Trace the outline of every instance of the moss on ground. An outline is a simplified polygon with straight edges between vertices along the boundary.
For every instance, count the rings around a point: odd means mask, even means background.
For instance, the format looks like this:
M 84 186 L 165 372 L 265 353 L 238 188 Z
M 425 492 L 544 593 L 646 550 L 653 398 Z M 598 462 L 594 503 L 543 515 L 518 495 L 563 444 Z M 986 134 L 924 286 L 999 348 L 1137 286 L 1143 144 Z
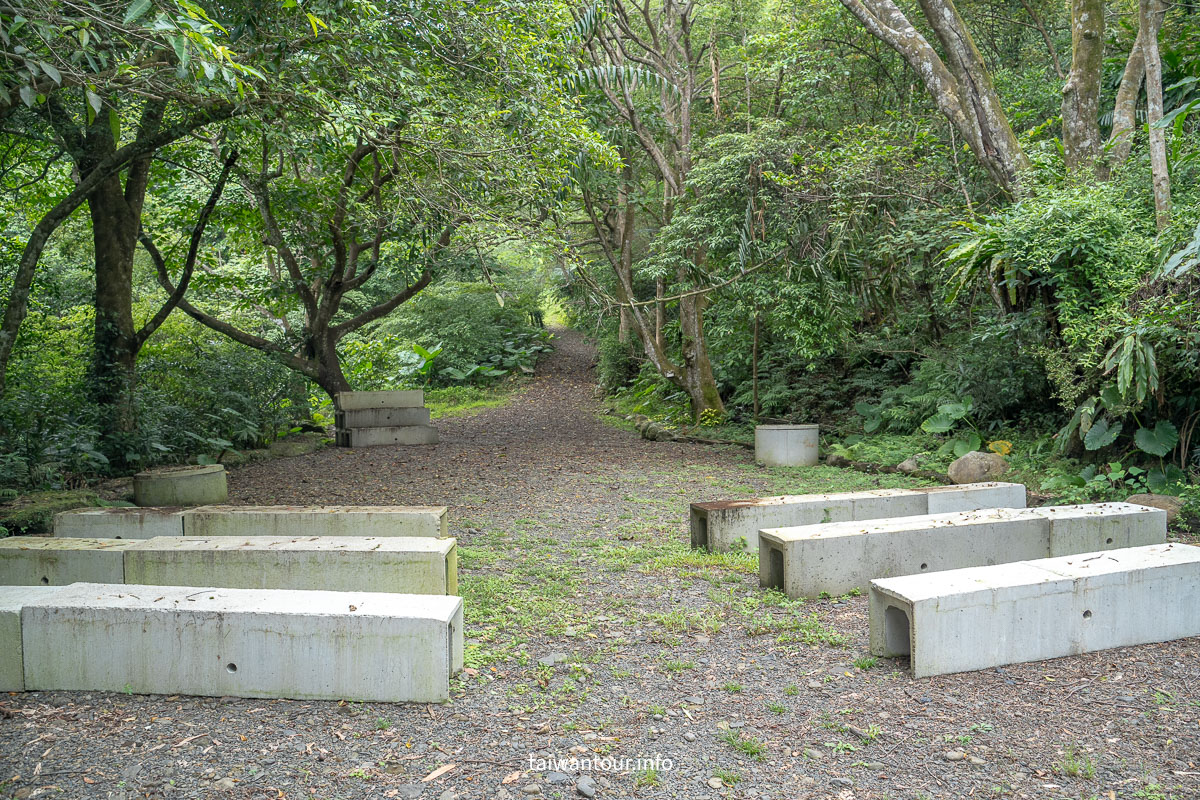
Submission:
M 36 492 L 21 496 L 9 503 L 0 506 L 0 527 L 9 535 L 19 535 L 48 533 L 52 530 L 54 514 L 82 507 L 103 505 L 101 499 L 95 492 L 87 490 L 59 490 Z

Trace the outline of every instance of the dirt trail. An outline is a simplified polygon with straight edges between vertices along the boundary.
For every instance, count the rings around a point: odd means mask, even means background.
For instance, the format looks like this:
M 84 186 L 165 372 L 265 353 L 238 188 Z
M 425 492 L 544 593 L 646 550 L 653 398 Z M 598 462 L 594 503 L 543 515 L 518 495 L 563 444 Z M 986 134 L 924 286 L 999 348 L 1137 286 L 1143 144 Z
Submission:
M 507 406 L 437 423 L 443 442 L 434 447 L 335 450 L 252 465 L 232 473 L 231 498 L 238 503 L 446 504 L 452 507 L 452 531 L 460 541 L 460 589 L 466 604 L 469 670 L 453 683 L 451 704 L 426 706 L 37 692 L 10 696 L 0 706 L 0 796 L 116 798 L 431 798 L 599 797 L 908 799 L 921 797 L 1200 798 L 1200 639 L 1153 645 L 914 682 L 899 663 L 868 658 L 865 597 L 787 603 L 759 589 L 754 556 L 694 554 L 686 545 L 686 503 L 696 500 L 904 485 L 907 479 L 826 468 L 771 470 L 756 467 L 743 449 L 646 442 L 602 421 L 591 375 L 592 351 L 579 335 L 567 332 L 526 389 Z M 556 771 L 548 759 L 592 758 L 593 771 Z

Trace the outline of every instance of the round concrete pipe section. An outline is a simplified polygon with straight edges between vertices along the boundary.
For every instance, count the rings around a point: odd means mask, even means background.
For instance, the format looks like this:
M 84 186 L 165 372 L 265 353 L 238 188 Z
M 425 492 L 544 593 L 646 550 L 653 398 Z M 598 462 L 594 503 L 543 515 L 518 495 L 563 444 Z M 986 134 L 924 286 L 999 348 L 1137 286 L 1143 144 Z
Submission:
M 819 426 L 815 424 L 808 425 L 774 425 L 756 426 L 755 431 L 755 462 L 768 466 L 813 466 L 818 463 L 819 441 Z
M 134 502 L 139 506 L 180 506 L 189 507 L 224 503 L 228 498 L 227 480 L 225 468 L 221 465 L 206 465 L 163 468 L 141 472 L 134 476 Z

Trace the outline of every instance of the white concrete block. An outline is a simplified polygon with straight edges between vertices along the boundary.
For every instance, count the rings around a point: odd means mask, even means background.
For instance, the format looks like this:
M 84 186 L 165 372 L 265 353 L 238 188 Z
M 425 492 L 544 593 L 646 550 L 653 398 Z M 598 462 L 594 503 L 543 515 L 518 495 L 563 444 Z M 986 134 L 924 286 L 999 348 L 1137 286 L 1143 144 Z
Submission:
M 221 506 L 196 507 L 183 513 L 185 535 L 205 537 L 230 536 L 267 536 L 284 537 L 307 536 L 448 537 L 447 509 L 443 506 Z
M 154 585 L 218 585 L 226 588 L 385 592 L 417 594 L 457 594 L 457 555 L 455 539 L 396 537 L 169 537 L 131 543 L 124 553 L 124 574 L 126 583 Z
M 431 419 L 430 409 L 422 407 L 407 407 L 405 408 L 370 408 L 336 412 L 335 417 L 337 429 L 350 428 L 421 426 L 429 426 Z
M 182 509 L 178 507 L 148 508 L 84 508 L 55 514 L 53 536 L 113 539 L 146 539 L 158 536 L 183 536 Z
M 769 466 L 815 466 L 819 459 L 819 426 L 814 424 L 807 425 L 760 425 L 755 427 L 755 459 L 757 463 Z
M 1166 541 L 1165 515 L 1155 514 L 1155 510 L 1123 503 L 1036 509 L 998 509 L 811 525 L 759 531 L 760 583 L 796 598 L 844 594 L 875 579 L 987 565 L 1114 548 L 1136 536 L 1139 540 Z
M 462 601 L 458 597 L 360 592 L 290 591 L 129 585 L 118 587 L 82 583 L 56 590 L 51 597 L 26 602 L 21 610 L 25 687 L 30 690 L 91 690 L 138 693 L 397 702 L 440 702 L 449 698 L 449 677 L 462 666 Z
M 1200 548 L 1177 544 L 1153 545 L 873 581 L 870 590 L 871 652 L 886 657 L 908 655 L 915 678 L 979 669 L 1200 635 Z
M 1166 542 L 1167 513 L 1163 510 L 1127 503 L 1101 503 L 1096 504 L 1041 507 L 1035 511 L 1050 521 L 1048 557 L 1052 557 L 1096 550 L 1127 548 Z
M 139 540 L 129 539 L 52 538 L 31 536 L 0 538 L 0 585 L 15 586 L 62 586 L 80 582 L 121 584 L 125 582 L 123 562 L 124 549 L 137 544 Z
M 430 426 L 402 426 L 400 427 L 366 427 L 340 428 L 335 432 L 336 444 L 340 447 L 363 447 L 397 445 L 430 445 L 439 443 L 439 436 L 437 430 Z
M 400 390 L 396 391 L 374 391 L 340 392 L 335 397 L 335 405 L 338 411 L 356 411 L 366 409 L 391 408 L 409 408 L 422 407 L 424 403 L 424 395 L 423 390 Z
M 865 520 L 1002 507 L 1024 508 L 1026 491 L 1021 484 L 982 483 L 950 487 L 927 487 L 912 489 L 894 489 L 828 494 L 787 496 L 695 503 L 691 505 L 691 542 L 693 547 L 722 551 L 745 549 L 751 552 L 758 551 L 758 530 L 852 520 Z M 929 510 L 932 504 L 938 511 Z
M 990 482 L 980 483 L 929 487 L 921 490 L 927 495 L 928 500 L 926 513 L 934 514 L 969 511 L 992 508 L 1025 508 L 1027 504 L 1026 489 L 1022 484 Z
M 21 622 L 21 608 L 28 602 L 34 599 L 46 599 L 61 590 L 56 587 L 48 587 L 40 586 L 0 586 L 0 692 L 21 691 L 25 690 Z

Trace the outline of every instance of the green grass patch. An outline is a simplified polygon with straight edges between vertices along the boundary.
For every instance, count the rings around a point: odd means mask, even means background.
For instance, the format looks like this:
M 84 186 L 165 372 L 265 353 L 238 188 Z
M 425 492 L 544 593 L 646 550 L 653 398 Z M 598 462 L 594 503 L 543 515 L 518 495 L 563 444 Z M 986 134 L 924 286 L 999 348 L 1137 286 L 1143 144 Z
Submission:
M 468 416 L 487 409 L 506 405 L 526 388 L 520 380 L 514 377 L 489 387 L 469 386 L 457 386 L 429 389 L 425 391 L 425 402 L 431 413 L 433 419 Z

